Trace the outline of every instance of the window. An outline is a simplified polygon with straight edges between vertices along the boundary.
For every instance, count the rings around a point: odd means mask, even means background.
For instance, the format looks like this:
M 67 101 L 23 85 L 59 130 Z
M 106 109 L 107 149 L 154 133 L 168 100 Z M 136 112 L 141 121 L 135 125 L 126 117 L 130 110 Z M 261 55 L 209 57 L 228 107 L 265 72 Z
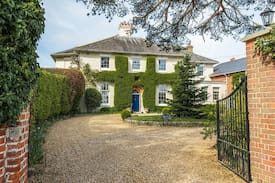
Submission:
M 166 60 L 164 59 L 159 59 L 158 62 L 158 70 L 161 71 L 166 71 Z
M 166 104 L 167 103 L 166 94 L 166 85 L 162 85 L 164 84 L 160 85 L 159 86 L 158 100 L 159 104 Z
M 199 76 L 203 76 L 204 66 L 205 65 L 199 64 L 197 67 L 197 75 Z
M 218 100 L 219 98 L 219 87 L 213 87 L 213 100 Z
M 109 57 L 101 57 L 101 69 L 109 69 Z
M 141 70 L 140 69 L 140 59 L 138 58 L 133 58 L 132 61 L 132 70 L 137 71 Z
M 109 104 L 109 84 L 105 82 L 101 84 L 101 92 L 102 100 L 102 104 Z

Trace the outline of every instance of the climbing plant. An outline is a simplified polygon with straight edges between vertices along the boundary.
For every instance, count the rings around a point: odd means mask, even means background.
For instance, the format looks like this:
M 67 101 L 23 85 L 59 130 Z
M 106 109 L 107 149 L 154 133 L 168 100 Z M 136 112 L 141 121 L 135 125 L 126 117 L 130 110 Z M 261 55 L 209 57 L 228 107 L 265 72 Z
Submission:
M 40 4 L 39 0 L 18 1 L 16 0 L 1 0 L 0 3 L 0 74 L 0 123 L 5 123 L 9 125 L 16 125 L 16 120 L 23 109 L 29 100 L 29 95 L 31 90 L 35 84 L 38 77 L 38 70 L 37 72 L 38 65 L 36 61 L 37 56 L 36 52 L 37 42 L 41 34 L 44 30 L 44 11 Z
M 265 62 L 271 60 L 273 60 L 274 62 L 275 56 L 275 25 L 274 23 L 271 27 L 270 34 L 267 36 L 257 38 L 256 42 L 255 43 L 255 53 L 260 56 L 264 63 Z
M 232 79 L 232 83 L 233 89 L 237 87 L 240 83 L 241 81 L 245 76 L 245 72 L 241 72 L 233 74 Z
M 155 111 L 161 108 L 155 105 L 155 89 L 158 84 L 172 84 L 173 81 L 176 74 L 172 73 L 166 74 L 156 73 L 155 69 L 156 67 L 156 58 L 152 56 L 148 56 L 146 62 L 147 62 L 146 67 L 146 71 L 144 72 L 132 73 L 128 73 L 128 57 L 124 55 L 115 55 L 115 63 L 116 71 L 107 71 L 99 72 L 95 74 L 95 79 L 98 81 L 104 81 L 116 84 L 115 85 L 115 91 L 114 104 L 117 110 L 121 110 L 126 108 L 131 107 L 132 97 L 132 91 L 133 87 L 139 86 L 144 89 L 143 98 L 144 103 L 144 107 L 150 109 L 151 111 Z M 87 71 L 86 76 L 88 72 Z

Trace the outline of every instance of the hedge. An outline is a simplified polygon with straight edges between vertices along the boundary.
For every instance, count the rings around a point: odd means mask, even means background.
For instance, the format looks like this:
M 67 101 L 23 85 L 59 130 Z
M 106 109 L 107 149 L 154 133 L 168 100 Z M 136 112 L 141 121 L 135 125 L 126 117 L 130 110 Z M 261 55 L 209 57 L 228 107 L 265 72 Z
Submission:
M 172 84 L 175 77 L 175 73 L 167 74 L 156 73 L 155 69 L 156 67 L 156 58 L 152 56 L 147 56 L 146 72 L 132 73 L 128 73 L 128 57 L 123 55 L 115 55 L 115 61 L 116 71 L 106 71 L 97 73 L 96 77 L 95 77 L 97 81 L 105 81 L 115 83 L 115 92 L 114 105 L 117 110 L 122 110 L 131 107 L 132 99 L 132 88 L 136 86 L 141 86 L 144 90 L 143 97 L 144 107 L 152 111 L 157 111 L 162 109 L 162 107 L 155 106 L 155 89 L 158 84 Z M 138 77 L 138 80 L 134 79 Z
M 79 102 L 84 93 L 85 89 L 85 80 L 83 75 L 81 71 L 74 69 L 61 69 L 57 68 L 59 69 L 45 69 L 50 72 L 57 73 L 64 75 L 68 80 L 70 84 L 71 89 L 70 92 L 70 98 L 71 112 L 75 113 L 78 112 L 79 112 Z
M 35 85 L 38 77 L 37 69 L 38 65 L 36 61 L 37 57 L 38 57 L 36 53 L 37 43 L 44 30 L 44 11 L 40 4 L 39 0 L 20 1 L 16 0 L 1 0 L 0 5 L 0 80 L 0 123 L 5 123 L 10 126 L 15 126 L 17 118 L 28 103 L 30 92 Z
M 34 91 L 31 104 L 32 120 L 35 120 L 36 122 L 40 122 L 45 120 L 51 117 L 60 115 L 61 114 L 67 114 L 71 110 L 70 101 L 70 86 L 68 81 L 65 76 L 57 74 L 53 74 L 48 72 L 44 70 L 40 70 L 40 76 Z

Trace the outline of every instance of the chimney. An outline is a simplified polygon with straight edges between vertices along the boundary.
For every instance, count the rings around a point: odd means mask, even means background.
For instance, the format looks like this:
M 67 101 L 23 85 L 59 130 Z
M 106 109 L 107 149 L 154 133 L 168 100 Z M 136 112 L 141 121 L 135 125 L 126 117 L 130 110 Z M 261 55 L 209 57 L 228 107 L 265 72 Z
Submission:
M 128 22 L 124 22 L 126 21 L 122 22 L 121 22 L 119 26 L 119 36 L 123 36 L 130 37 L 132 33 L 132 24 Z
M 191 45 L 191 41 L 188 42 L 186 47 L 187 51 L 192 52 L 193 52 L 193 46 Z

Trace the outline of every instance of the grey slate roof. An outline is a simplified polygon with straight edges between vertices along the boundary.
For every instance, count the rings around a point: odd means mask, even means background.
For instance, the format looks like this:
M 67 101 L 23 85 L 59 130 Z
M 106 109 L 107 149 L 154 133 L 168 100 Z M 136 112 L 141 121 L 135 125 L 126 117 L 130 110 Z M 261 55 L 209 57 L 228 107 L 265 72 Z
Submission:
M 225 62 L 215 66 L 214 68 L 214 72 L 211 75 L 211 77 L 216 76 L 227 74 L 239 72 L 247 70 L 246 69 L 246 58 L 242 58 L 232 61 Z
M 184 55 L 188 54 L 192 56 L 191 60 L 195 62 L 206 63 L 210 63 L 214 64 L 218 63 L 218 61 L 207 58 L 188 51 L 186 50 L 182 50 L 178 51 L 172 50 L 168 52 L 164 51 L 161 51 L 160 47 L 154 44 L 153 45 L 148 47 L 146 44 L 145 39 L 141 38 L 120 36 L 116 35 L 116 36 L 111 37 L 95 42 L 86 45 L 80 46 L 75 48 L 52 54 L 52 57 L 55 57 L 75 52 L 90 52 L 113 53 L 121 53 L 130 54 L 145 55 L 168 56 L 175 56 L 180 57 Z

